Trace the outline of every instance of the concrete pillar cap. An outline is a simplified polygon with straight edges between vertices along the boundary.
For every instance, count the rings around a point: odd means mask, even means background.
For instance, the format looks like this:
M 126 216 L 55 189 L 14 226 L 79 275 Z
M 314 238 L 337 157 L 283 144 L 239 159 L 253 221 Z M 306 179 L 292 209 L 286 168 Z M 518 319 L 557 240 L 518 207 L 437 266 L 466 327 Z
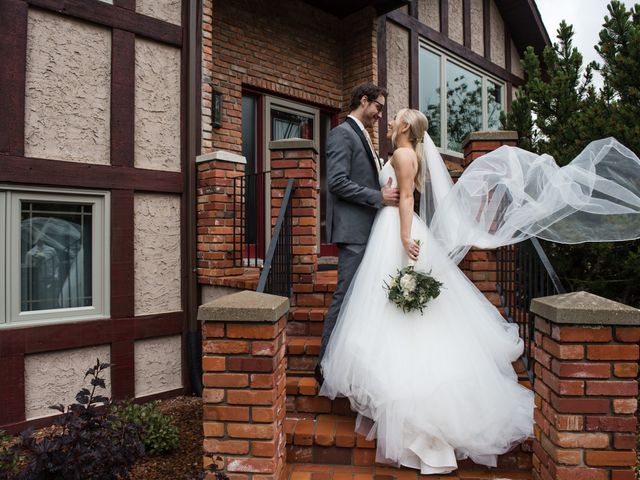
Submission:
M 318 153 L 318 148 L 313 140 L 304 139 L 298 138 L 289 138 L 291 139 L 275 140 L 269 142 L 269 150 L 312 150 L 316 153 Z
M 289 310 L 289 300 L 288 298 L 247 290 L 240 292 L 224 296 L 200 306 L 198 310 L 198 320 L 208 322 L 266 322 L 275 323 Z
M 584 291 L 570 293 L 532 299 L 530 310 L 535 314 L 554 323 L 567 324 L 596 325 L 617 325 L 640 326 L 640 310 Z
M 513 142 L 518 140 L 518 136 L 516 131 L 490 130 L 485 131 L 478 131 L 467 134 L 462 141 L 462 147 L 464 150 L 471 141 L 486 141 Z

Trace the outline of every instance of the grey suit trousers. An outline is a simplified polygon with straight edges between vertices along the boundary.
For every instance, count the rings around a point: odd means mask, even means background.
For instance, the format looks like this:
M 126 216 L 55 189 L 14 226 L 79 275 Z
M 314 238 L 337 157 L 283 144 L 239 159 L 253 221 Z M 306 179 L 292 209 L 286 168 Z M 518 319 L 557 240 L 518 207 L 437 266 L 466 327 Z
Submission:
M 338 245 L 338 277 L 336 289 L 333 295 L 332 302 L 325 316 L 323 330 L 320 352 L 318 362 L 322 361 L 330 337 L 334 328 L 345 296 L 364 255 L 366 244 L 346 244 L 342 243 Z

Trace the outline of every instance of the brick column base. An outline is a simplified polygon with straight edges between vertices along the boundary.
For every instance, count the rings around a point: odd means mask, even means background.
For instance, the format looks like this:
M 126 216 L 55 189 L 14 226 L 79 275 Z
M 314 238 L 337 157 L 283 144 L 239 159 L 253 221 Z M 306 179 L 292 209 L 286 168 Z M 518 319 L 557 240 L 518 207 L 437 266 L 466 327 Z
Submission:
M 235 479 L 278 480 L 282 477 L 285 464 L 286 438 L 284 430 L 286 350 L 285 331 L 289 302 L 286 298 L 249 291 L 244 291 L 217 299 L 200 307 L 198 317 L 203 323 L 203 396 L 204 464 L 205 470 L 213 461 Z M 205 478 L 213 480 L 215 476 L 211 473 Z M 216 461 L 219 456 L 223 462 Z
M 585 292 L 577 292 L 537 299 L 532 302 L 531 311 L 536 314 L 535 327 L 535 401 L 534 480 L 635 480 L 634 467 L 636 463 L 636 423 L 640 329 L 640 310 L 629 307 Z

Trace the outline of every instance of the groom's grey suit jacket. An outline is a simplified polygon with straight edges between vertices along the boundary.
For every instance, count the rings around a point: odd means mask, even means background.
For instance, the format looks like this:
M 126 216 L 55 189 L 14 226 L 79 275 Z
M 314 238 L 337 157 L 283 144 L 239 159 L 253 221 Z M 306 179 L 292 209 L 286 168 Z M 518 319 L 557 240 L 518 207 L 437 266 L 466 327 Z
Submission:
M 356 122 L 348 117 L 345 122 L 330 131 L 327 141 L 327 180 L 329 193 L 327 197 L 326 228 L 331 243 L 366 244 L 368 240 L 377 210 L 382 207 L 382 195 L 379 183 L 377 161 L 368 145 L 368 141 Z

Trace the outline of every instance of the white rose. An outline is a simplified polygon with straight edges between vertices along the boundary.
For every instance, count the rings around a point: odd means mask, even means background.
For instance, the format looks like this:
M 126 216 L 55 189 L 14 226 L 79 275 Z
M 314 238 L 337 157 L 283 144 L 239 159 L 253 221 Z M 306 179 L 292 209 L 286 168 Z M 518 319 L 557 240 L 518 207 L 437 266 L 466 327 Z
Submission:
M 401 278 L 400 283 L 401 288 L 405 292 L 410 293 L 414 291 L 416 287 L 416 282 L 414 277 L 410 275 L 406 275 Z

